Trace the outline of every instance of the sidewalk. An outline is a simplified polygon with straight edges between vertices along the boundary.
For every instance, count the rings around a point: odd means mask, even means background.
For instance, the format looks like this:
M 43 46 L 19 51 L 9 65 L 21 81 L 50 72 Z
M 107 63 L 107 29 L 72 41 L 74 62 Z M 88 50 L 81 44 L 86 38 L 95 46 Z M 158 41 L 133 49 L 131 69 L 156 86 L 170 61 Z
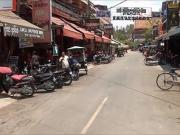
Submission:
M 167 64 L 165 65 L 161 65 L 153 66 L 159 70 L 166 71 L 168 71 L 173 68 L 171 65 Z
M 0 109 L 2 109 L 2 108 L 7 106 L 17 101 L 16 99 L 13 99 L 9 97 L 6 97 L 0 96 Z M 95 67 L 96 66 L 91 63 L 89 63 L 88 66 L 88 70 L 89 70 Z

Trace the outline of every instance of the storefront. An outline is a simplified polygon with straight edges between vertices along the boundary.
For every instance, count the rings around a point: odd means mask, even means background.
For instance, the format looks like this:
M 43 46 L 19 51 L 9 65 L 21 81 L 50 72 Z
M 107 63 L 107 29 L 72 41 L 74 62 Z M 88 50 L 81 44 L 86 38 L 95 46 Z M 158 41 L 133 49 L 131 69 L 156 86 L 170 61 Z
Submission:
M 33 41 L 31 40 L 37 38 L 39 39 L 44 38 L 44 33 L 43 29 L 40 28 L 24 20 L 12 12 L 10 11 L 0 11 L 0 64 L 18 64 L 21 58 L 20 54 L 19 53 L 21 49 L 19 48 L 29 47 L 33 46 Z

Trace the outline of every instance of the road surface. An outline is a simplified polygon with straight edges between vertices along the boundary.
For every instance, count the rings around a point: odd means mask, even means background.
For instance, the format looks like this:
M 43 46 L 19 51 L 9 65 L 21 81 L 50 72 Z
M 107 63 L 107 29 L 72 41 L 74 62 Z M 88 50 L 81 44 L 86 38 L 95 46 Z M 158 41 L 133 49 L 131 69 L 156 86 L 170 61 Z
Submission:
M 18 100 L 0 109 L 0 134 L 5 135 L 17 134 L 18 135 L 48 135 L 52 134 L 56 135 L 75 134 L 84 134 L 95 135 L 100 134 L 104 135 L 113 134 L 125 134 L 138 135 L 153 134 L 160 135 L 165 134 L 174 135 L 180 134 L 180 91 L 177 87 L 169 91 L 162 91 L 158 89 L 155 83 L 156 76 L 160 72 L 162 72 L 160 66 L 150 67 L 143 65 L 143 56 L 137 52 L 130 52 L 124 56 L 126 57 L 118 58 L 110 64 L 104 65 L 98 65 L 90 70 L 88 76 L 84 76 L 78 81 L 73 83 L 71 86 L 60 89 L 52 93 L 38 93 L 32 98 Z

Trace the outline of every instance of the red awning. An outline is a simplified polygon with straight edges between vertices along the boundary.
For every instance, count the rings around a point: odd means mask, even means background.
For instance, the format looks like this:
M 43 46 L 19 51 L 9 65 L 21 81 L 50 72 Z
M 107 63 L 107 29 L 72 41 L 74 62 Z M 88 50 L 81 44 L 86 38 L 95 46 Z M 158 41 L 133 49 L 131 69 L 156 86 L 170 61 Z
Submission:
M 96 42 L 100 42 L 101 44 L 102 40 L 102 37 L 101 37 L 97 35 L 95 35 L 95 40 Z
M 108 38 L 104 36 L 102 36 L 104 44 L 105 43 L 111 43 L 111 39 Z
M 54 17 L 52 17 L 52 22 L 57 25 L 60 26 L 60 25 L 64 25 L 63 31 L 63 35 L 67 37 L 70 37 L 76 39 L 83 39 L 83 35 L 72 27 L 66 22 L 58 18 Z
M 86 39 L 94 39 L 95 35 L 89 31 L 87 31 L 87 30 L 83 28 L 78 26 L 78 25 L 68 22 L 64 20 L 66 22 L 71 26 L 82 33 L 83 33 Z

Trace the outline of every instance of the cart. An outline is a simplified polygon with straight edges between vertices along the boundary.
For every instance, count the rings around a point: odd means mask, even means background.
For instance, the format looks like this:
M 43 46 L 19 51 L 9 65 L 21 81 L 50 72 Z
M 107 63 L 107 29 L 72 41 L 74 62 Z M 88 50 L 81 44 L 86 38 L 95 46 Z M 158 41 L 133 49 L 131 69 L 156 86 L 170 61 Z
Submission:
M 84 70 L 87 76 L 88 70 L 87 63 L 87 59 L 85 55 L 85 48 L 83 47 L 77 46 L 73 46 L 73 47 L 66 49 L 68 50 L 68 54 L 69 52 L 72 56 L 74 58 L 81 64 L 80 70 Z

